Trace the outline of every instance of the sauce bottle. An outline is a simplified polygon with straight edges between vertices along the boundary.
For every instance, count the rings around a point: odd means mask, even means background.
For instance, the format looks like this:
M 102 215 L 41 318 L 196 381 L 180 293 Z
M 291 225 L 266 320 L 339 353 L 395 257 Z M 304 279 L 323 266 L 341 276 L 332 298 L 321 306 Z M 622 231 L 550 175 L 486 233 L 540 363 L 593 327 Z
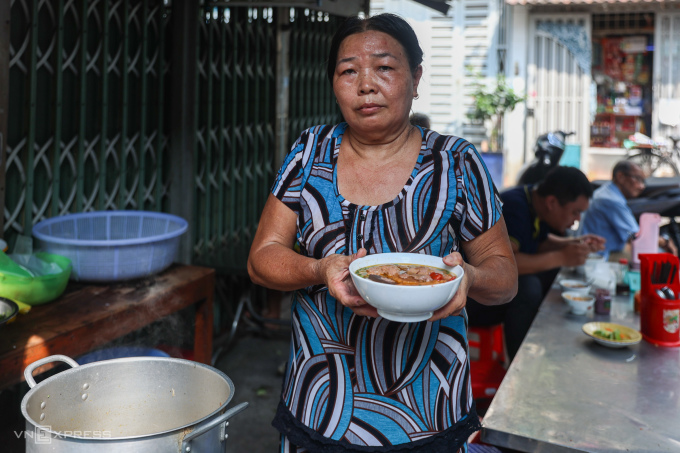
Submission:
M 609 290 L 602 288 L 597 288 L 596 291 L 595 309 L 595 313 L 601 315 L 609 315 L 611 310 L 611 296 Z
M 619 259 L 618 268 L 616 274 L 617 279 L 616 284 L 616 295 L 629 295 L 630 289 L 629 285 L 625 278 L 627 273 L 629 269 L 628 260 L 624 258 Z

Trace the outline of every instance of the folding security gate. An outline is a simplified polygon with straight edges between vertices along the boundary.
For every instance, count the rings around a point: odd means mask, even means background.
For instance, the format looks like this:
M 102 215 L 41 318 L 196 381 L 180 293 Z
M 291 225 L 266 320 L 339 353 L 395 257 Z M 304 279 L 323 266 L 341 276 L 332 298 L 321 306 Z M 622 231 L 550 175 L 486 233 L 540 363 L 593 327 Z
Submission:
M 238 250 L 238 265 L 244 270 L 247 250 L 275 172 L 275 153 L 277 39 L 283 27 L 290 37 L 288 135 L 292 141 L 302 129 L 321 122 L 336 122 L 340 117 L 324 72 L 327 47 L 342 18 L 305 8 L 275 7 L 228 7 L 190 0 L 13 0 L 0 8 L 11 16 L 11 37 L 0 41 L 9 60 L 8 123 L 2 163 L 5 193 L 0 179 L 0 196 L 4 202 L 4 227 L 1 235 L 11 245 L 18 234 L 30 235 L 33 224 L 47 217 L 91 210 L 120 209 L 171 211 L 180 209 L 191 225 L 191 244 L 186 257 L 194 262 L 209 254 L 220 256 L 224 263 L 235 263 L 225 252 Z M 179 19 L 186 11 L 195 37 L 191 49 L 178 49 L 176 37 L 187 41 Z M 190 73 L 195 86 L 180 93 L 173 81 Z M 188 160 L 175 152 L 189 152 Z M 182 8 L 182 13 L 173 15 L 173 8 Z M 180 61 L 180 50 L 189 56 Z
M 533 146 L 538 135 L 555 130 L 574 132 L 576 140 L 584 150 L 589 145 L 589 101 L 591 74 L 591 46 L 590 39 L 591 29 L 590 16 L 586 14 L 560 14 L 558 15 L 533 15 L 530 23 L 528 80 L 527 87 L 527 110 L 525 159 L 530 160 L 533 156 Z

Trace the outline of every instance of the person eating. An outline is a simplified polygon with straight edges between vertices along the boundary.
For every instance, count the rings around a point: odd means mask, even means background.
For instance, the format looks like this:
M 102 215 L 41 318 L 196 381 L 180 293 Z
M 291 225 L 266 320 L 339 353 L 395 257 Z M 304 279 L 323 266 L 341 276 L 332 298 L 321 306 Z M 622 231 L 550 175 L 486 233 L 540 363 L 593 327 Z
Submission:
M 412 126 L 408 116 L 421 79 L 423 54 L 414 31 L 403 19 L 388 13 L 367 18 L 349 17 L 336 32 L 330 46 L 327 74 L 345 122 L 315 126 L 301 132 L 278 173 L 261 217 L 247 263 L 252 282 L 276 290 L 293 291 L 291 348 L 280 402 L 273 424 L 281 433 L 281 452 L 358 451 L 392 452 L 400 451 L 465 452 L 468 436 L 480 427 L 471 394 L 465 304 L 468 295 L 483 304 L 495 305 L 507 302 L 516 294 L 517 274 L 497 192 L 479 154 L 467 140 Z M 363 300 L 354 287 L 347 267 L 354 260 L 372 253 L 411 252 L 440 256 L 448 266 L 462 265 L 465 272 L 455 296 L 428 320 L 415 323 L 394 322 L 378 316 L 376 309 Z
M 641 167 L 635 163 L 627 160 L 621 160 L 614 165 L 612 172 L 612 180 L 606 183 L 594 191 L 593 198 L 588 209 L 585 213 L 582 223 L 582 232 L 587 233 L 599 234 L 606 239 L 605 250 L 611 260 L 618 257 L 625 257 L 630 258 L 632 238 L 639 232 L 639 225 L 626 201 L 639 197 L 645 189 L 645 175 Z M 662 234 L 659 238 L 659 248 L 663 251 L 677 255 L 677 248 L 668 235 Z
M 501 194 L 507 219 L 509 234 L 519 272 L 518 293 L 509 304 L 498 306 L 490 306 L 478 303 L 473 299 L 466 304 L 471 326 L 485 326 L 503 323 L 506 347 L 510 360 L 514 359 L 543 301 L 561 267 L 582 266 L 590 253 L 602 251 L 605 239 L 598 235 L 590 234 L 577 237 L 567 237 L 567 230 L 578 220 L 588 207 L 593 190 L 586 176 L 578 168 L 559 166 L 550 170 L 542 181 L 535 185 L 518 186 L 507 190 Z

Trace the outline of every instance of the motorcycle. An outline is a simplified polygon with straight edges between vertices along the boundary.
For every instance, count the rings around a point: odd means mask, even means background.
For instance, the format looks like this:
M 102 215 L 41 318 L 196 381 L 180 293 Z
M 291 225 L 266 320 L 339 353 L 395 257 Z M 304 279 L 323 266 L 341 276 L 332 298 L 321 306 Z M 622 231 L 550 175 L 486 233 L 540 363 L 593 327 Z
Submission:
M 534 159 L 528 162 L 520 169 L 517 184 L 520 185 L 533 184 L 537 183 L 543 179 L 550 169 L 558 165 L 566 146 L 566 137 L 576 134 L 574 132 L 554 131 L 539 136 L 534 146 Z

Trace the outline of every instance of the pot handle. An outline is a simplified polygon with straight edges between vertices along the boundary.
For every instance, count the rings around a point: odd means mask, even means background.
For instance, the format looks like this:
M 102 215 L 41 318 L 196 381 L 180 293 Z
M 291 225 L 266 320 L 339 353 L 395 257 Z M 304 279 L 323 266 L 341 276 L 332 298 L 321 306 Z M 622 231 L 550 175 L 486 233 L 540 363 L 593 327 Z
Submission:
M 77 362 L 71 358 L 67 356 L 63 355 L 52 355 L 36 361 L 30 364 L 25 368 L 24 375 L 26 381 L 30 388 L 33 388 L 36 384 L 36 383 L 33 377 L 33 373 L 35 369 L 50 362 L 59 361 L 65 362 L 74 368 L 79 366 Z
M 187 453 L 191 451 L 190 442 L 195 438 L 214 428 L 216 426 L 227 421 L 231 417 L 246 409 L 249 404 L 248 402 L 244 402 L 230 409 L 223 414 L 188 434 L 184 438 L 180 452 L 183 453 Z

